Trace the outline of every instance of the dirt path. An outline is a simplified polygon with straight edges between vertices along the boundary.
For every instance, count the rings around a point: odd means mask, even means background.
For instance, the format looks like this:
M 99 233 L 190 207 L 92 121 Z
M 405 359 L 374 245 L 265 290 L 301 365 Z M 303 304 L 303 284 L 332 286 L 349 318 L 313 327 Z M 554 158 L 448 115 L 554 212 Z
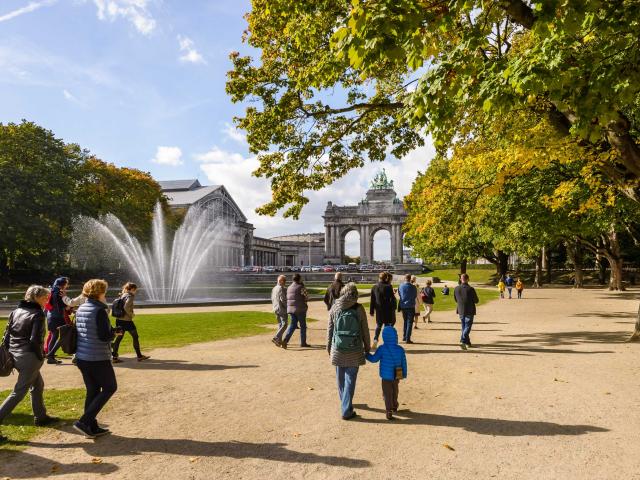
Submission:
M 95 441 L 85 440 L 66 429 L 35 440 L 30 448 L 9 458 L 0 453 L 0 478 L 55 477 L 85 479 L 92 473 L 120 479 L 289 478 L 390 478 L 623 479 L 640 478 L 640 366 L 638 359 L 640 344 L 623 343 L 632 328 L 638 293 L 612 294 L 599 290 L 526 290 L 526 299 L 496 301 L 481 307 L 471 338 L 478 348 L 464 353 L 457 347 L 458 323 L 452 312 L 434 313 L 435 324 L 420 326 L 408 351 L 409 378 L 401 383 L 400 398 L 404 412 L 391 424 L 384 416 L 377 366 L 368 365 L 360 370 L 355 401 L 361 420 L 349 422 L 340 420 L 333 370 L 323 349 L 326 312 L 315 302 L 311 315 L 324 320 L 311 325 L 309 342 L 319 348 L 304 351 L 294 347 L 299 338 L 296 333 L 287 352 L 276 348 L 263 336 L 152 351 L 154 361 L 144 365 L 129 360 L 117 368 L 120 389 L 101 418 L 115 434 Z M 81 386 L 80 375 L 72 366 L 45 367 L 44 376 L 48 387 Z M 0 379 L 0 389 L 10 387 L 10 380 Z

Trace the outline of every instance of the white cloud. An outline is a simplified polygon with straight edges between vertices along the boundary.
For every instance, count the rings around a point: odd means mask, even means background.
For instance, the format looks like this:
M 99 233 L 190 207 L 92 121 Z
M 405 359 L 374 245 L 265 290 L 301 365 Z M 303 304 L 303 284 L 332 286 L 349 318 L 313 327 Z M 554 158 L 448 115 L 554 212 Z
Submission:
M 182 157 L 182 152 L 179 147 L 163 146 L 158 146 L 157 150 L 156 155 L 151 161 L 156 164 L 172 166 L 178 166 L 183 164 Z
M 12 11 L 3 15 L 0 15 L 0 22 L 8 21 L 21 15 L 33 12 L 43 7 L 52 5 L 58 1 L 56 0 L 43 0 L 41 1 L 33 1 L 29 3 L 25 6 Z
M 306 192 L 310 200 L 303 209 L 299 220 L 286 219 L 280 216 L 272 217 L 259 216 L 255 212 L 255 208 L 271 200 L 270 182 L 266 179 L 253 177 L 251 173 L 259 166 L 256 156 L 246 157 L 236 152 L 227 151 L 215 146 L 207 152 L 193 156 L 202 163 L 201 167 L 211 184 L 223 184 L 227 189 L 248 219 L 256 228 L 256 235 L 266 237 L 295 233 L 324 232 L 324 226 L 322 216 L 329 200 L 338 205 L 356 205 L 365 195 L 371 181 L 378 171 L 385 167 L 388 177 L 394 181 L 394 188 L 401 199 L 410 192 L 412 184 L 419 171 L 424 171 L 434 154 L 433 147 L 429 139 L 426 146 L 416 149 L 401 160 L 391 159 L 383 163 L 368 164 L 352 171 L 348 175 L 319 191 Z M 376 235 L 375 251 L 382 251 L 381 256 L 385 258 L 384 251 L 388 249 L 388 240 L 379 239 Z M 356 235 L 354 247 L 357 251 L 358 240 Z
M 132 23 L 139 32 L 145 35 L 149 35 L 156 28 L 156 22 L 149 10 L 148 6 L 151 0 L 93 0 L 98 10 L 97 14 L 99 19 L 113 21 L 120 17 L 125 19 Z
M 222 131 L 228 138 L 242 144 L 246 143 L 246 136 L 238 129 L 234 126 L 228 123 L 225 123 L 225 127 Z
M 63 95 L 65 99 L 73 103 L 79 104 L 83 103 L 81 101 L 70 92 L 66 89 L 63 89 Z
M 206 64 L 206 62 L 201 54 L 196 50 L 194 42 L 189 38 L 181 35 L 177 35 L 180 51 L 184 53 L 178 58 L 182 61 L 190 63 L 199 64 Z

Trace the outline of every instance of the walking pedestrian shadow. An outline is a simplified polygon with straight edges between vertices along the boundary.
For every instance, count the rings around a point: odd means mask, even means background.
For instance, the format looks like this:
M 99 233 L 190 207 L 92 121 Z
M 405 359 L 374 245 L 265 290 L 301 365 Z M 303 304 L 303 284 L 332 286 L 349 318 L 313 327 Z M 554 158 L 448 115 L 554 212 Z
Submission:
M 126 358 L 122 363 L 118 363 L 115 368 L 126 368 L 140 370 L 168 370 L 191 371 L 213 371 L 234 369 L 255 368 L 259 368 L 259 365 L 228 365 L 206 364 L 193 363 L 182 360 L 172 360 L 150 359 L 143 362 L 138 362 L 133 358 Z
M 594 432 L 606 432 L 610 430 L 601 427 L 586 425 L 565 425 L 551 422 L 510 420 L 475 417 L 459 417 L 447 415 L 414 412 L 407 409 L 401 410 L 397 414 L 396 420 L 391 422 L 383 418 L 364 418 L 360 417 L 354 421 L 365 423 L 378 423 L 392 425 L 422 425 L 458 428 L 481 435 L 502 436 L 569 436 L 582 435 Z M 365 404 L 354 405 L 354 408 L 384 414 L 386 410 L 370 407 Z
M 28 452 L 20 451 L 10 451 L 4 452 L 0 450 L 0 478 L 10 478 L 14 479 L 23 478 L 42 478 L 60 475 L 83 474 L 83 478 L 90 478 L 94 475 L 103 475 L 116 472 L 118 470 L 118 466 L 112 463 L 79 462 L 65 463 L 61 461 L 57 461 Z
M 130 438 L 112 434 L 93 442 L 80 442 L 64 444 L 57 443 L 29 442 L 29 446 L 39 448 L 72 449 L 81 448 L 88 454 L 94 457 L 105 458 L 146 454 L 151 453 L 178 455 L 193 457 L 224 457 L 236 459 L 245 459 L 249 458 L 279 462 L 309 464 L 321 464 L 351 468 L 365 468 L 372 465 L 368 460 L 337 456 L 323 455 L 310 452 L 300 452 L 289 449 L 286 443 L 255 443 L 235 441 L 217 442 L 211 442 L 188 439 L 172 439 Z

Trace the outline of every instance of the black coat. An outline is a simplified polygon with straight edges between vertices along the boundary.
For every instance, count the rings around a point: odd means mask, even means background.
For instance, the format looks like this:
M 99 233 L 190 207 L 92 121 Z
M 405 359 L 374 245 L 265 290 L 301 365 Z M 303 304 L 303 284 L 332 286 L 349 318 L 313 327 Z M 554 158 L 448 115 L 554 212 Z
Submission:
M 370 315 L 376 314 L 376 322 L 384 324 L 394 324 L 397 301 L 391 285 L 383 282 L 379 282 L 372 287 L 370 301 Z
M 454 289 L 454 298 L 457 303 L 456 313 L 460 315 L 469 316 L 476 314 L 476 304 L 480 301 L 474 288 L 467 284 L 463 283 Z
M 5 338 L 5 346 L 12 352 L 34 352 L 39 359 L 44 359 L 43 345 L 44 343 L 45 325 L 45 316 L 43 311 L 39 304 L 22 300 L 19 307 L 10 314 L 7 329 L 8 334 Z

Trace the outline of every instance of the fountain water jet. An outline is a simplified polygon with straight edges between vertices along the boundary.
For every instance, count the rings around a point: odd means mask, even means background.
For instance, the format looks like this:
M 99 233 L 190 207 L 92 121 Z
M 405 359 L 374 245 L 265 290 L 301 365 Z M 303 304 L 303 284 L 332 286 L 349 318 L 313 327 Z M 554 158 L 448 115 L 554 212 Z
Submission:
M 147 293 L 148 300 L 159 303 L 176 303 L 182 301 L 193 280 L 210 252 L 222 235 L 228 233 L 228 227 L 221 222 L 209 222 L 201 208 L 194 206 L 189 209 L 181 225 L 176 231 L 172 241 L 171 248 L 167 249 L 167 231 L 161 206 L 158 202 L 155 208 L 152 230 L 151 246 L 144 247 L 137 238 L 133 237 L 118 218 L 110 214 L 98 220 L 88 217 L 79 217 L 75 222 L 74 235 L 91 234 L 93 238 L 98 233 L 98 239 L 115 247 L 120 257 L 124 259 Z

